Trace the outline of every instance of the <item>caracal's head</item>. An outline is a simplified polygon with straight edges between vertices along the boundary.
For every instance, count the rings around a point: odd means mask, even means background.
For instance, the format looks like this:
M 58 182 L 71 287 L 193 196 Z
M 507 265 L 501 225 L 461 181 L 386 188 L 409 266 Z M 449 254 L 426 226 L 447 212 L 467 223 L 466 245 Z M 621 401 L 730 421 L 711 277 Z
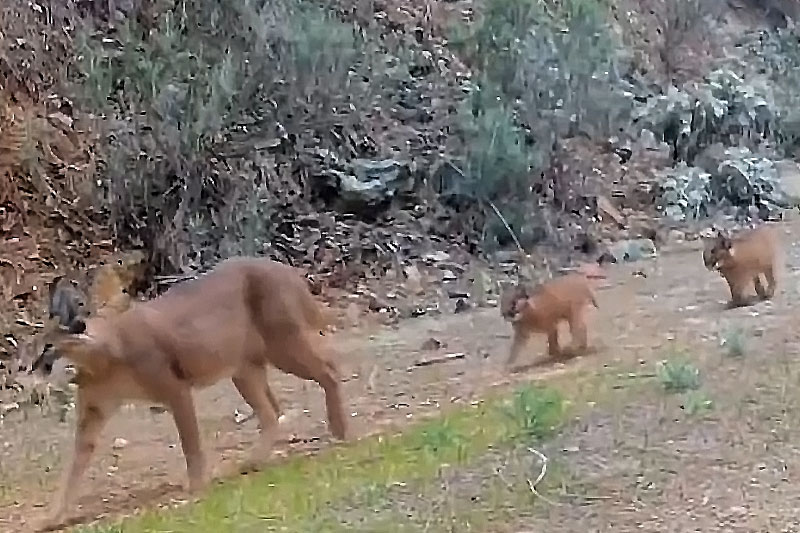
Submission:
M 501 285 L 499 306 L 501 314 L 507 321 L 514 321 L 519 312 L 520 302 L 527 300 L 527 289 L 521 284 L 513 284 L 509 283 Z
M 719 231 L 716 236 L 706 240 L 703 252 L 703 260 L 705 267 L 709 270 L 713 270 L 718 269 L 720 265 L 730 258 L 733 254 L 733 244 L 730 238 Z

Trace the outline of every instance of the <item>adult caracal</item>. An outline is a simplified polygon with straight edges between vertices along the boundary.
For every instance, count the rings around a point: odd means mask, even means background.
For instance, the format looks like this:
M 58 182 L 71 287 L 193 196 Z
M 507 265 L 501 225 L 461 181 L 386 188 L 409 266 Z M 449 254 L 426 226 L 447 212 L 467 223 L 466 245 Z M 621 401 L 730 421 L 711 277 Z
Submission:
M 583 273 L 573 273 L 549 280 L 534 288 L 520 286 L 508 292 L 501 302 L 501 312 L 506 319 L 512 323 L 514 334 L 509 356 L 506 363 L 506 368 L 513 369 L 520 355 L 534 333 L 546 333 L 548 341 L 548 354 L 552 357 L 560 357 L 565 355 L 559 344 L 558 333 L 558 325 L 563 321 L 567 321 L 569 325 L 575 352 L 587 350 L 588 340 L 586 321 L 586 311 L 588 304 L 597 305 L 589 278 Z
M 744 231 L 733 239 L 719 231 L 714 238 L 706 240 L 703 252 L 704 265 L 710 270 L 717 270 L 728 284 L 731 296 L 729 307 L 741 307 L 755 303 L 751 295 L 746 294 L 754 284 L 756 295 L 762 300 L 768 300 L 774 296 L 776 287 L 776 273 L 778 265 L 778 238 L 775 228 L 767 225 Z M 767 287 L 762 284 L 760 276 L 764 275 Z
M 186 461 L 190 492 L 197 492 L 207 484 L 205 457 L 201 445 L 192 393 L 193 388 L 210 386 L 224 378 L 230 378 L 245 401 L 252 407 L 260 425 L 262 459 L 273 443 L 278 422 L 276 409 L 270 397 L 265 370 L 269 364 L 303 379 L 316 381 L 325 391 L 329 427 L 336 438 L 345 439 L 349 430 L 337 366 L 329 357 L 321 331 L 326 325 L 326 318 L 302 277 L 295 268 L 266 259 L 252 258 L 234 258 L 223 261 L 209 273 L 177 285 L 153 300 L 136 303 L 122 313 L 86 319 L 84 333 L 57 332 L 50 341 L 57 356 L 71 360 L 77 368 L 77 423 L 72 461 L 65 471 L 60 493 L 54 502 L 50 524 L 61 524 L 105 424 L 124 402 L 139 401 L 162 404 L 173 414 Z

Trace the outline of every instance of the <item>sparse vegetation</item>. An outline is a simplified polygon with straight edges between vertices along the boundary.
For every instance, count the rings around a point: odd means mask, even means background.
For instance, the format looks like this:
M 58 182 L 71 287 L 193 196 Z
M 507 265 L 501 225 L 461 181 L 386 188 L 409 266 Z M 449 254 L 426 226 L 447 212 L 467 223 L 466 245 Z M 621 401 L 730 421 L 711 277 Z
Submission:
M 679 393 L 699 389 L 701 382 L 699 369 L 680 355 L 674 355 L 667 359 L 659 362 L 656 367 L 656 372 L 658 379 L 663 387 L 666 391 Z
M 511 421 L 511 427 L 514 431 L 515 437 L 538 438 L 546 434 L 553 429 L 553 425 L 561 415 L 563 408 L 562 400 L 557 393 L 549 389 L 537 387 L 525 387 L 515 392 L 509 406 L 505 406 L 505 414 Z
M 84 77 L 79 88 L 86 106 L 105 117 L 102 124 L 107 134 L 108 180 L 99 192 L 98 205 L 108 209 L 116 238 L 130 244 L 149 242 L 159 267 L 175 270 L 208 264 L 217 258 L 231 255 L 263 253 L 274 229 L 265 223 L 279 207 L 281 191 L 271 187 L 284 171 L 270 158 L 255 157 L 259 139 L 304 134 L 290 117 L 301 109 L 296 102 L 319 110 L 304 127 L 317 128 L 340 107 L 370 103 L 364 84 L 356 81 L 360 71 L 368 68 L 365 43 L 352 24 L 343 23 L 326 10 L 298 0 L 218 4 L 197 0 L 181 10 L 169 11 L 150 30 L 137 20 L 126 19 L 116 40 L 98 39 L 93 28 L 84 29 L 80 49 Z
M 307 271 L 316 295 L 353 316 L 374 311 L 386 322 L 429 314 L 441 319 L 493 300 L 492 290 L 463 290 L 479 270 L 487 288 L 515 274 L 508 250 L 519 242 L 530 255 L 535 278 L 576 262 L 593 261 L 620 240 L 667 233 L 691 241 L 710 219 L 735 224 L 776 217 L 800 201 L 800 31 L 787 20 L 800 14 L 792 2 L 688 0 L 488 0 L 479 2 L 251 0 L 139 0 L 87 2 L 8 0 L 0 11 L 0 232 L 5 246 L 0 266 L 0 375 L 0 407 L 4 437 L 1 491 L 11 530 L 46 496 L 62 450 L 56 448 L 75 412 L 72 392 L 41 394 L 17 377 L 16 354 L 43 322 L 43 288 L 57 273 L 83 272 L 118 248 L 143 248 L 147 256 L 146 279 L 136 281 L 148 297 L 229 255 L 267 255 Z M 280 526 L 292 531 L 486 531 L 499 522 L 511 530 L 602 527 L 595 509 L 628 506 L 615 527 L 665 529 L 659 511 L 674 524 L 714 509 L 714 524 L 756 516 L 770 523 L 740 525 L 755 530 L 782 530 L 788 508 L 764 510 L 782 499 L 772 494 L 753 505 L 759 487 L 778 487 L 792 464 L 796 406 L 791 393 L 797 370 L 785 359 L 780 370 L 760 352 L 787 349 L 749 340 L 742 327 L 720 333 L 722 352 L 737 364 L 720 365 L 713 335 L 684 318 L 705 319 L 696 298 L 673 289 L 699 273 L 668 258 L 661 273 L 683 273 L 665 283 L 642 268 L 643 282 L 660 299 L 649 309 L 637 299 L 632 308 L 670 315 L 691 352 L 661 351 L 663 324 L 647 325 L 648 316 L 626 315 L 638 333 L 615 326 L 601 333 L 608 353 L 563 367 L 566 375 L 583 365 L 608 382 L 600 365 L 635 355 L 646 369 L 659 357 L 655 383 L 670 394 L 627 398 L 576 423 L 575 435 L 550 451 L 552 468 L 574 469 L 580 481 L 560 491 L 566 503 L 537 513 L 539 459 L 528 457 L 583 405 L 597 406 L 616 382 L 579 391 L 570 380 L 530 374 L 546 382 L 412 427 L 408 431 L 272 463 L 264 472 L 225 482 L 200 502 L 82 531 L 259 531 Z M 500 351 L 492 320 L 483 318 L 433 349 L 464 349 L 464 356 L 422 371 L 392 347 L 392 366 L 368 359 L 370 395 L 354 392 L 357 418 L 367 410 L 379 426 L 451 402 L 474 402 L 500 380 L 491 351 Z M 147 469 L 138 464 L 126 474 L 123 457 L 118 470 L 98 471 L 84 501 L 86 517 L 151 503 L 155 497 L 121 497 Z M 691 454 L 714 445 L 741 476 L 741 491 L 716 464 L 713 474 L 726 494 L 707 487 L 708 465 Z M 154 428 L 147 460 L 175 443 Z M 203 421 L 208 439 L 217 438 L 229 411 Z M 749 320 L 779 320 L 780 299 Z M 594 475 L 597 494 L 573 494 Z M 652 500 L 677 487 L 683 498 Z M 688 428 L 703 434 L 700 445 L 682 433 Z M 543 484 L 565 482 L 551 469 Z M 692 501 L 693 511 L 674 507 L 674 501 Z M 40 415 L 23 404 L 49 404 Z M 629 509 L 647 508 L 646 520 Z M 689 417 L 674 416 L 678 404 Z
M 461 123 L 465 142 L 463 183 L 454 184 L 455 191 L 478 200 L 490 199 L 498 204 L 516 232 L 523 235 L 530 226 L 538 227 L 539 236 L 525 241 L 527 246 L 555 237 L 556 219 L 577 208 L 568 197 L 583 194 L 581 181 L 570 175 L 572 169 L 562 168 L 554 160 L 562 140 L 582 134 L 607 136 L 618 130 L 632 112 L 632 100 L 618 81 L 617 49 L 606 22 L 607 8 L 602 2 L 579 0 L 562 1 L 554 11 L 539 1 L 508 2 L 501 0 L 487 3 L 477 22 L 469 26 L 459 25 L 454 28 L 451 44 L 471 62 L 480 66 L 481 76 L 473 86 L 470 100 L 464 104 Z M 547 188 L 556 196 L 550 198 L 557 210 L 551 217 L 532 215 L 527 205 L 545 202 Z M 488 236 L 502 241 L 499 232 Z M 492 246 L 495 240 L 490 237 L 486 246 Z
M 721 343 L 725 354 L 731 357 L 741 357 L 745 355 L 746 351 L 746 336 L 742 328 L 738 327 L 732 327 L 725 331 L 721 339 Z
M 690 417 L 712 409 L 714 404 L 712 400 L 708 398 L 707 394 L 701 391 L 691 390 L 684 394 L 682 402 L 682 408 Z

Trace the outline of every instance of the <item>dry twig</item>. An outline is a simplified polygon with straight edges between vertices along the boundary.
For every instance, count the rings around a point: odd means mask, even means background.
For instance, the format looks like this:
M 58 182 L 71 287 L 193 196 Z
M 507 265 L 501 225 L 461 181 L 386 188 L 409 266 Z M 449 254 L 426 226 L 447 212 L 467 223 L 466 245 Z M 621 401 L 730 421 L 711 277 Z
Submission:
M 532 494 L 552 505 L 561 505 L 558 503 L 553 501 L 539 493 L 536 488 L 540 482 L 544 479 L 547 470 L 548 458 L 541 452 L 533 448 L 528 447 L 528 451 L 538 456 L 541 462 L 541 469 L 537 477 L 534 481 L 527 479 L 528 486 Z

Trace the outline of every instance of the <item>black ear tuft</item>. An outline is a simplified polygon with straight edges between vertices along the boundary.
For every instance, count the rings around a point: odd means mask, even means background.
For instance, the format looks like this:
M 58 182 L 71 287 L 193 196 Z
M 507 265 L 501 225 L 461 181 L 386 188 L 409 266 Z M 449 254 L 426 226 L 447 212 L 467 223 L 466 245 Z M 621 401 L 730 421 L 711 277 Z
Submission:
M 53 364 L 58 357 L 54 349 L 53 345 L 48 343 L 44 347 L 42 351 L 32 364 L 27 374 L 31 374 L 36 371 L 41 367 L 43 369 L 42 374 L 48 375 L 52 372 Z

